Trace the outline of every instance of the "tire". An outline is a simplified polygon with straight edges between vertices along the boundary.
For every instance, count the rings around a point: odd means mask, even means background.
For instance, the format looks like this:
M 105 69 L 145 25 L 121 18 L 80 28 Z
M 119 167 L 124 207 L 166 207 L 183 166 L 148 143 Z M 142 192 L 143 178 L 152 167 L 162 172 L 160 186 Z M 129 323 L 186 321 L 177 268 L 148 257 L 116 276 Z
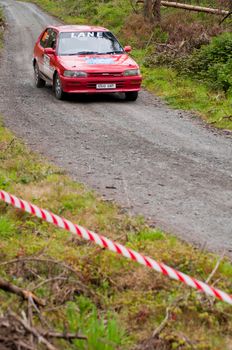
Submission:
M 138 91 L 130 91 L 132 92 L 127 92 L 125 93 L 125 97 L 126 101 L 136 101 L 138 97 Z
M 65 94 L 62 89 L 61 81 L 58 73 L 57 72 L 54 78 L 54 88 L 55 96 L 58 100 L 62 100 L 63 99 Z
M 40 73 L 39 68 L 37 63 L 35 63 L 34 68 L 34 74 L 35 86 L 38 88 L 42 88 L 44 87 L 46 83 L 45 80 L 44 80 L 40 77 Z

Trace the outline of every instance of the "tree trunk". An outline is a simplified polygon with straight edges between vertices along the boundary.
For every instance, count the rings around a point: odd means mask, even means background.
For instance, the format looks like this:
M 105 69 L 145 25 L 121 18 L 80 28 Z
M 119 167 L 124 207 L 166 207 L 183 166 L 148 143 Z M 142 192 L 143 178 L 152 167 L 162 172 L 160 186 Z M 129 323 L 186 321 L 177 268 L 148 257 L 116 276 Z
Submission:
M 154 23 L 153 8 L 153 0 L 144 0 L 144 19 L 152 24 Z
M 232 11 L 232 1 L 230 0 L 228 2 L 228 8 L 231 13 Z
M 204 7 L 198 6 L 196 6 L 180 3 L 168 1 L 165 1 L 161 0 L 161 5 L 167 7 L 171 7 L 183 9 L 192 11 L 203 12 L 208 13 L 221 15 L 225 15 L 229 14 L 229 11 L 222 10 L 218 9 Z
M 155 0 L 153 9 L 154 13 L 154 18 L 155 22 L 160 23 L 161 19 L 161 0 Z

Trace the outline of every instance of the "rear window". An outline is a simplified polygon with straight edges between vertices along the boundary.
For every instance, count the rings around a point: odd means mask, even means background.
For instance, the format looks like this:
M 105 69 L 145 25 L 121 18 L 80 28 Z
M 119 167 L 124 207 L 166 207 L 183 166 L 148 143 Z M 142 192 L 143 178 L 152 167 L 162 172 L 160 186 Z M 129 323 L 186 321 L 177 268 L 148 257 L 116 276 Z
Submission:
M 93 32 L 86 31 L 82 32 L 64 32 L 60 33 L 59 39 L 58 50 L 58 55 L 66 55 L 97 54 L 111 54 L 109 53 L 119 54 L 123 52 L 123 48 L 122 47 L 112 33 L 110 32 L 93 31 Z

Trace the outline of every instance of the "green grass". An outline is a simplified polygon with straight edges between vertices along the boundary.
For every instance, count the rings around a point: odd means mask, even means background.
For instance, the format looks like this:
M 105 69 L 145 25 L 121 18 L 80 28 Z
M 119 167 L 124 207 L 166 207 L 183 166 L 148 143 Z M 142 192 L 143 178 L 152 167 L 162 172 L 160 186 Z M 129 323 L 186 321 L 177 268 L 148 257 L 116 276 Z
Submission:
M 123 339 L 127 337 L 120 328 L 116 316 L 109 312 L 105 318 L 100 315 L 96 307 L 91 301 L 90 299 L 82 296 L 76 298 L 75 302 L 71 302 L 67 303 L 67 307 L 66 311 L 67 319 L 71 331 L 74 332 L 78 329 L 88 337 L 88 345 L 90 349 L 95 350 L 113 350 L 118 347 L 123 345 Z M 74 343 L 77 349 L 84 350 L 86 349 L 86 344 L 81 340 L 76 340 Z
M 197 349 L 218 349 L 219 343 L 222 349 L 227 350 L 232 339 L 231 316 L 231 306 L 221 302 L 209 302 L 207 298 L 175 281 L 77 238 L 71 238 L 69 233 L 0 202 L 0 271 L 0 275 L 15 284 L 27 289 L 33 289 L 35 294 L 46 300 L 47 306 L 41 310 L 41 314 L 52 328 L 62 331 L 66 329 L 80 332 L 88 337 L 87 342 L 78 340 L 70 344 L 64 341 L 57 342 L 57 347 L 64 349 L 106 349 L 133 349 L 136 344 L 149 337 L 165 316 L 167 306 L 172 308 L 172 317 L 160 335 L 160 341 L 171 349 L 189 349 L 189 339 L 195 344 Z M 93 192 L 74 182 L 59 169 L 49 164 L 31 152 L 8 131 L 4 127 L 0 127 L 0 157 L 1 161 L 0 176 L 2 188 L 53 212 L 129 246 L 134 249 L 204 281 L 215 266 L 217 260 L 216 256 L 202 252 L 172 236 L 148 226 L 141 217 L 131 217 L 123 214 L 116 205 L 104 202 Z M 232 269 L 229 261 L 225 258 L 211 281 L 217 287 L 231 293 L 232 289 Z M 0 291 L 0 312 L 3 313 L 9 306 L 19 313 L 26 308 L 16 296 Z M 34 258 L 59 260 L 75 270 L 77 274 L 69 273 L 58 264 L 37 262 L 31 262 L 5 265 L 1 264 L 11 259 Z M 45 281 L 58 276 L 63 276 L 68 279 L 64 282 L 49 283 Z M 181 299 L 176 306 L 172 306 L 177 299 Z M 42 280 L 44 284 L 40 286 Z
M 0 236 L 2 240 L 9 239 L 9 238 L 14 236 L 15 232 L 15 225 L 14 221 L 11 220 L 4 216 L 2 218 L 0 215 Z
M 167 68 L 148 68 L 142 67 L 142 71 L 144 79 L 143 83 L 146 88 L 154 92 L 158 95 L 162 97 L 174 108 L 187 110 L 195 112 L 199 116 L 207 122 L 219 128 L 232 129 L 231 112 L 232 114 L 232 96 L 225 97 L 224 92 L 220 91 L 216 92 L 209 89 L 205 84 L 188 79 L 179 75 L 173 69 Z

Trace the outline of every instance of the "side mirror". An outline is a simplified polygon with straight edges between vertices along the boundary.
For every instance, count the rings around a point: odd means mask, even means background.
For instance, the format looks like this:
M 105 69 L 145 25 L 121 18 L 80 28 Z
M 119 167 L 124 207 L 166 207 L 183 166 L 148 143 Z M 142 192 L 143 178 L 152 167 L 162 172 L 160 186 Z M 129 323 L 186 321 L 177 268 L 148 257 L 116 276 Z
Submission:
M 54 55 L 55 54 L 55 50 L 52 48 L 45 48 L 44 51 L 45 55 L 46 54 Z
M 125 46 L 124 49 L 124 51 L 128 53 L 131 52 L 132 49 L 131 46 Z

